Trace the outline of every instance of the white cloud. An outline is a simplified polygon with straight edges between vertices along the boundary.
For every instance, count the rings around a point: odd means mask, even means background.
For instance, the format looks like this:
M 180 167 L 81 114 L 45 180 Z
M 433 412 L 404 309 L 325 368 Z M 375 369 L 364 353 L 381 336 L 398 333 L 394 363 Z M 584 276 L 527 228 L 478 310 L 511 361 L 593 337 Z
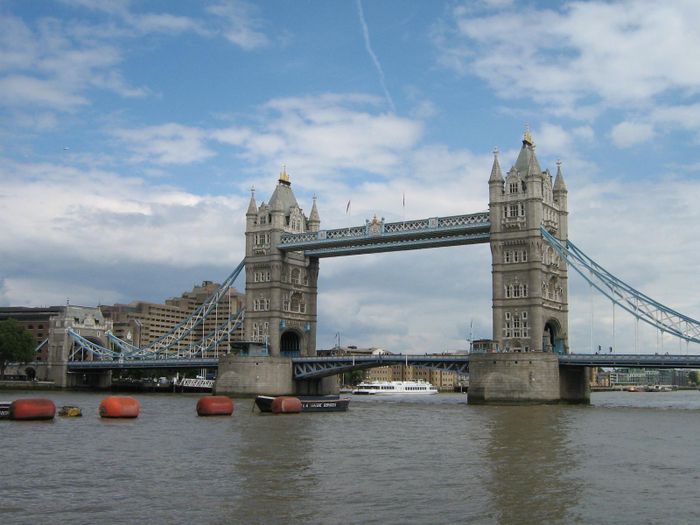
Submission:
M 285 163 L 307 181 L 338 175 L 345 170 L 383 176 L 389 176 L 399 168 L 422 136 L 423 124 L 419 121 L 376 112 L 376 106 L 381 103 L 381 99 L 360 95 L 342 95 L 327 94 L 313 97 L 275 99 L 266 104 L 256 127 L 234 127 L 212 131 L 211 137 L 222 142 L 235 145 L 241 148 L 243 156 L 250 162 L 262 165 L 270 170 Z
M 37 277 L 38 278 L 8 278 L 0 281 L 0 305 L 38 305 L 42 306 L 61 305 L 68 303 L 80 305 L 112 304 L 123 300 L 122 294 L 118 290 L 101 288 L 74 282 L 67 287 L 65 282 Z
M 221 278 L 241 260 L 244 247 L 243 235 L 246 198 L 196 195 L 166 186 L 152 185 L 140 179 L 128 178 L 106 171 L 73 168 L 54 164 L 19 163 L 3 160 L 0 169 L 0 207 L 3 211 L 3 227 L 0 231 L 0 272 L 4 282 L 0 297 L 4 304 L 46 304 L 65 297 L 89 302 L 136 299 L 138 295 L 125 296 L 126 290 L 153 295 L 153 284 L 142 285 L 148 275 L 167 275 L 181 271 L 208 268 L 201 278 Z M 167 294 L 174 295 L 179 292 L 171 285 Z
M 114 136 L 134 153 L 132 162 L 152 162 L 158 164 L 188 164 L 202 161 L 213 156 L 214 152 L 205 146 L 206 134 L 203 130 L 174 123 L 167 123 L 162 125 L 133 129 L 120 129 L 113 132 Z
M 653 126 L 647 123 L 629 122 L 622 122 L 613 127 L 611 133 L 611 137 L 614 143 L 619 147 L 625 148 L 649 141 L 654 137 L 654 131 Z
M 46 107 L 60 111 L 69 110 L 81 105 L 87 104 L 88 100 L 83 96 L 76 93 L 71 87 L 63 86 L 54 80 L 47 80 L 21 75 L 11 75 L 0 78 L 0 105 L 15 107 L 30 107 L 35 106 Z
M 89 103 L 89 89 L 96 88 L 112 91 L 125 96 L 144 96 L 146 89 L 130 87 L 116 68 L 122 61 L 122 54 L 115 45 L 102 43 L 99 39 L 82 40 L 71 34 L 70 23 L 54 19 L 39 19 L 32 28 L 18 18 L 9 17 L 0 20 L 0 35 L 5 30 L 5 35 L 0 37 L 0 106 L 20 108 L 26 111 L 39 107 L 62 112 L 74 110 Z
M 668 105 L 658 106 L 652 111 L 650 118 L 653 122 L 663 125 L 669 125 L 695 131 L 700 130 L 700 103 L 693 104 L 669 106 Z
M 591 126 L 580 126 L 572 129 L 572 134 L 578 139 L 587 142 L 592 142 L 595 138 L 595 132 Z
M 227 40 L 245 50 L 249 51 L 269 45 L 269 39 L 259 28 L 264 24 L 256 15 L 257 9 L 254 5 L 238 0 L 230 0 L 207 7 L 207 11 L 220 19 L 221 31 L 223 35 Z
M 700 64 L 688 50 L 700 47 L 700 33 L 695 29 L 700 21 L 700 5 L 695 2 L 660 3 L 624 1 L 614 3 L 593 1 L 563 4 L 559 9 L 509 8 L 496 12 L 476 13 L 471 9 L 460 8 L 454 9 L 452 22 L 436 29 L 435 41 L 441 51 L 441 62 L 462 74 L 469 72 L 487 81 L 503 96 L 510 98 L 528 98 L 561 109 L 588 102 L 590 97 L 603 104 L 621 106 L 647 103 L 660 95 L 672 92 L 694 93 L 700 80 Z

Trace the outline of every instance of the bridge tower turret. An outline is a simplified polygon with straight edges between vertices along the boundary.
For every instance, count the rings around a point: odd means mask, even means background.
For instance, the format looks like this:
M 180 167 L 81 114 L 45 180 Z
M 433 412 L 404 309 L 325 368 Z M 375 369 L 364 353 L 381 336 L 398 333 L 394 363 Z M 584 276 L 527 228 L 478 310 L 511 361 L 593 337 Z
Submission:
M 309 219 L 305 216 L 298 204 L 291 188 L 291 183 L 285 167 L 281 173 L 276 187 L 268 203 L 263 203 L 258 207 L 253 193 L 246 215 L 246 303 L 245 334 L 246 340 L 266 345 L 271 356 L 311 356 L 315 354 L 317 280 L 318 276 L 318 258 L 304 257 L 302 252 L 282 252 L 276 248 L 283 233 L 292 232 L 319 231 L 320 221 L 315 199 Z
M 496 151 L 489 181 L 492 265 L 492 293 L 493 337 L 502 352 L 533 352 L 568 353 L 568 285 L 566 264 L 542 237 L 539 227 L 543 227 L 565 243 L 568 236 L 567 192 L 559 161 L 555 181 L 548 170 L 542 171 L 535 153 L 535 145 L 530 132 L 526 131 L 523 138 L 521 150 L 515 163 L 503 179 Z

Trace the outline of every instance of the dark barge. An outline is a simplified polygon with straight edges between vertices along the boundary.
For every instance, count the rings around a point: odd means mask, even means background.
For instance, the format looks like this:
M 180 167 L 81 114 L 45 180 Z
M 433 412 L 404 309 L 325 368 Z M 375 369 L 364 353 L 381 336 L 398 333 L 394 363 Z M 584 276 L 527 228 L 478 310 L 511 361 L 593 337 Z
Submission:
M 347 411 L 349 406 L 350 398 L 342 398 L 337 395 L 331 395 L 327 396 L 297 396 L 301 403 L 301 412 L 334 412 Z M 261 412 L 272 412 L 272 403 L 276 396 L 270 396 L 260 395 L 255 398 L 255 404 Z

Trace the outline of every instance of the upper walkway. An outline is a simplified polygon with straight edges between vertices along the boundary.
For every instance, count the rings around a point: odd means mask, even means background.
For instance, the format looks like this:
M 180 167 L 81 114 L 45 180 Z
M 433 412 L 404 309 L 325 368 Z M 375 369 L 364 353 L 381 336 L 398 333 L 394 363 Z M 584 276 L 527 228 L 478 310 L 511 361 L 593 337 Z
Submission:
M 303 251 L 306 256 L 318 258 L 427 248 L 485 243 L 490 239 L 490 221 L 488 211 L 471 214 L 387 223 L 375 217 L 372 221 L 367 221 L 365 225 L 352 227 L 293 234 L 289 233 L 283 234 L 277 248 L 283 251 Z

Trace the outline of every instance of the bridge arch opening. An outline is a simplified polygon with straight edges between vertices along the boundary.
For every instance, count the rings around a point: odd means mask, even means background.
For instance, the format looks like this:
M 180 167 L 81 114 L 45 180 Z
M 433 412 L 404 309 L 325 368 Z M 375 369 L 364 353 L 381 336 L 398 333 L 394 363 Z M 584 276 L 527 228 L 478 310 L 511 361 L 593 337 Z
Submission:
M 564 354 L 564 341 L 561 332 L 562 332 L 560 323 L 555 319 L 550 319 L 545 323 L 543 335 L 543 352 L 552 352 L 558 354 Z
M 295 330 L 288 330 L 283 332 L 280 339 L 280 355 L 287 357 L 296 357 L 300 356 L 301 344 L 301 337 Z

